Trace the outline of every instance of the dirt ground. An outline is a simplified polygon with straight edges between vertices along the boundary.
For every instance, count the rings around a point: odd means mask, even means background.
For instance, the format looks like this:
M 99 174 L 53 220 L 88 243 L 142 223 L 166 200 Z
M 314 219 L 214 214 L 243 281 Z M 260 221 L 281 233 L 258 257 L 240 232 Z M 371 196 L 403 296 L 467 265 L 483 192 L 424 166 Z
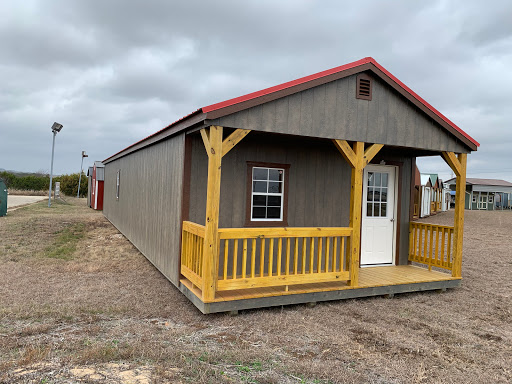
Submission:
M 84 200 L 69 199 L 67 204 L 53 204 L 51 210 L 42 202 L 18 209 L 0 220 L 0 383 L 362 383 L 510 383 L 512 379 L 512 325 L 511 306 L 512 284 L 511 212 L 488 212 L 466 211 L 466 217 L 462 287 L 439 294 L 432 292 L 397 295 L 392 300 L 381 297 L 322 303 L 314 307 L 303 305 L 245 311 L 236 316 L 224 314 L 204 316 L 146 260 L 100 213 L 86 208 Z M 424 220 L 433 223 L 452 224 L 453 212 L 446 212 Z

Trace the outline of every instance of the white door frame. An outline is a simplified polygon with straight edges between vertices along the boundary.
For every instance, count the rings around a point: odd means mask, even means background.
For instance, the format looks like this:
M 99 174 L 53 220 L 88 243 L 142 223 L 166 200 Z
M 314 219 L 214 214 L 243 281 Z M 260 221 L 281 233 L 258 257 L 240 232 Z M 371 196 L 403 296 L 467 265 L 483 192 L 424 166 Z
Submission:
M 360 258 L 361 267 L 382 266 L 396 265 L 396 248 L 398 213 L 398 187 L 399 167 L 394 165 L 386 165 L 372 164 L 365 167 L 363 174 L 363 186 L 361 230 L 361 260 Z M 365 220 L 366 216 L 367 202 L 367 173 L 370 171 L 378 172 L 384 168 L 388 170 L 392 169 L 394 177 L 393 188 L 394 189 L 393 194 L 393 210 L 392 212 L 393 216 L 390 220 L 392 221 L 392 230 L 391 253 L 391 259 L 390 263 L 368 264 L 362 264 L 363 238 Z

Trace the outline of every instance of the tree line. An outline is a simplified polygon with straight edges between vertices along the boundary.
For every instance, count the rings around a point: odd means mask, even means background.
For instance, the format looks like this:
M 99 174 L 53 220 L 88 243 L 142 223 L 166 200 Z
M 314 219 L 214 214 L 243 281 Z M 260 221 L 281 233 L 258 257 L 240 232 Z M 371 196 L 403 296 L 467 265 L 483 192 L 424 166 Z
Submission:
M 30 191 L 43 191 L 49 189 L 50 178 L 49 175 L 36 174 L 26 175 L 18 175 L 14 173 L 6 171 L 2 171 L 0 174 L 0 179 L 3 179 L 8 189 L 12 189 Z M 55 187 L 55 182 L 60 182 L 60 192 L 69 196 L 76 196 L 77 194 L 80 174 L 78 173 L 66 175 L 56 176 L 52 177 L 53 190 Z M 87 194 L 88 186 L 88 179 L 84 172 L 82 174 L 80 188 L 80 196 L 84 198 Z

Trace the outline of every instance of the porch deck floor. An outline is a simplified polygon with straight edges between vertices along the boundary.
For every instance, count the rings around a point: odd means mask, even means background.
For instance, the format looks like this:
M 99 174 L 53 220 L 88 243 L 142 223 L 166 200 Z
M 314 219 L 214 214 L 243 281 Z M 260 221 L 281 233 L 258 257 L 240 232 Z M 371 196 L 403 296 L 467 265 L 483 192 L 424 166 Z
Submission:
M 309 293 L 363 289 L 370 288 L 423 283 L 439 282 L 457 280 L 461 278 L 454 278 L 450 274 L 427 269 L 413 265 L 402 265 L 400 266 L 389 266 L 369 267 L 361 268 L 359 274 L 359 287 L 350 287 L 344 282 L 321 283 L 298 285 L 290 285 L 287 292 L 284 287 L 269 287 L 217 292 L 213 303 L 279 296 L 293 295 Z M 188 279 L 181 279 L 181 284 L 183 285 L 201 301 L 201 291 L 195 287 Z

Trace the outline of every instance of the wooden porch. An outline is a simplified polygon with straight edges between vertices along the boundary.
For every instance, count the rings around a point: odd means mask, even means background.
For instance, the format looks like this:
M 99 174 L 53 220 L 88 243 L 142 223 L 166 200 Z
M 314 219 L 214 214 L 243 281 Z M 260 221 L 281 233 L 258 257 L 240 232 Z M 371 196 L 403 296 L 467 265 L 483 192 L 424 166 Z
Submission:
M 459 285 L 461 278 L 439 270 L 453 271 L 454 227 L 410 222 L 410 240 L 409 261 L 415 265 L 384 266 L 358 268 L 358 285 L 351 285 L 348 271 L 351 228 L 219 228 L 218 253 L 221 257 L 218 264 L 215 297 L 210 301 L 205 301 L 203 293 L 203 265 L 205 226 L 190 222 L 183 222 L 182 276 L 180 288 L 201 311 L 209 313 L 268 306 L 332 300 L 419 291 L 452 288 Z M 279 299 L 284 296 L 291 297 Z
M 223 127 L 212 127 L 208 130 L 202 129 L 201 134 L 208 157 L 208 176 L 205 226 L 184 220 L 182 232 L 180 290 L 204 313 L 209 313 L 270 306 L 380 295 L 392 295 L 396 293 L 452 288 L 459 285 L 461 277 L 462 241 L 466 155 L 443 152 L 442 156 L 457 175 L 457 189 L 455 222 L 453 227 L 410 224 L 409 262 L 426 266 L 404 265 L 360 268 L 360 253 L 363 171 L 384 145 L 355 142 L 351 145 L 345 140 L 331 140 L 352 169 L 350 205 L 350 221 L 348 227 L 297 228 L 293 227 L 253 228 L 219 228 L 220 177 L 222 158 L 251 131 L 239 129 L 227 137 L 223 138 Z M 451 273 L 436 271 L 432 267 L 443 269 Z
M 196 306 L 203 313 L 213 313 L 276 306 L 346 299 L 379 296 L 391 297 L 395 294 L 433 290 L 443 291 L 449 288 L 454 288 L 460 285 L 461 278 L 453 277 L 449 274 L 427 269 L 414 265 L 375 267 L 361 268 L 359 275 L 359 285 L 355 287 L 350 286 L 347 281 L 338 281 L 318 283 L 290 285 L 287 289 L 280 287 L 265 287 L 224 291 L 218 291 L 213 302 L 205 303 L 202 299 L 202 291 L 187 279 L 181 279 L 180 289 Z

